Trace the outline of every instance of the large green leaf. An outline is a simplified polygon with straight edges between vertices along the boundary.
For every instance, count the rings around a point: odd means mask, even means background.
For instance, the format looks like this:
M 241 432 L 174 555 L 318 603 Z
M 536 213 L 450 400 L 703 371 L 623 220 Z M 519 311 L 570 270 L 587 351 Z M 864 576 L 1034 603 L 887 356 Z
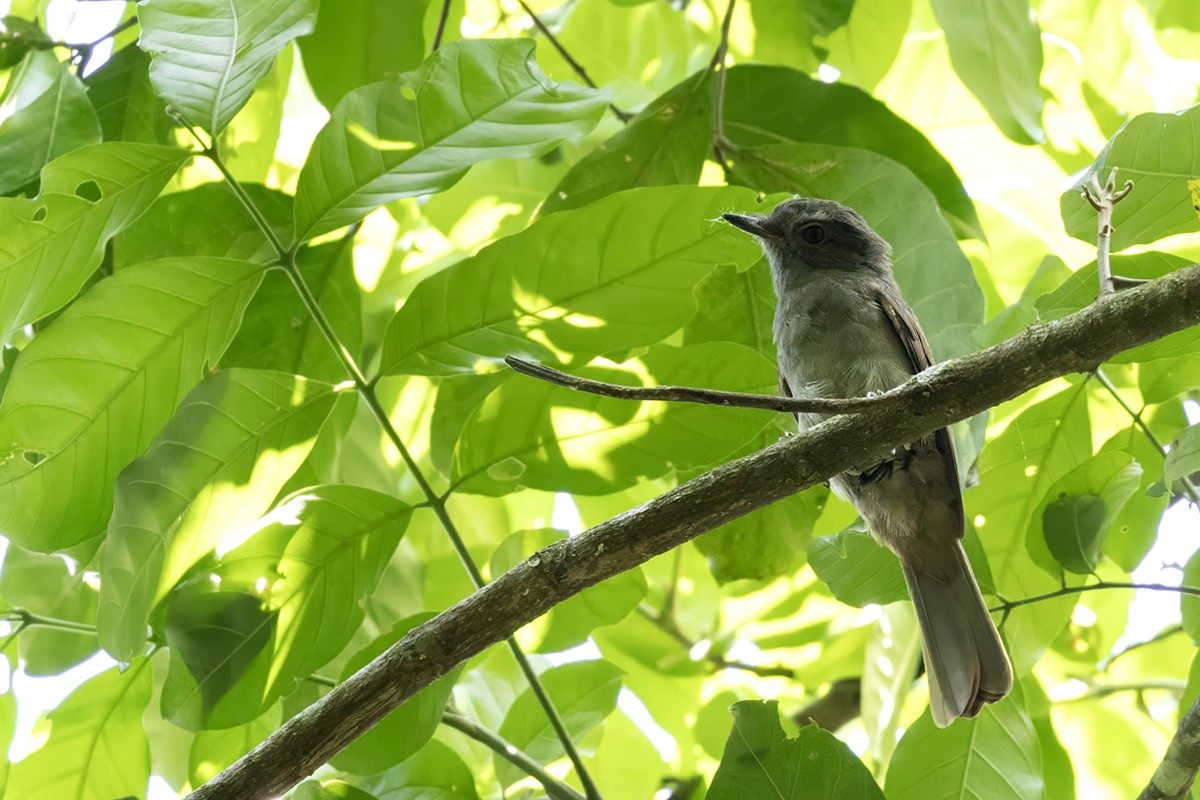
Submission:
M 983 297 L 972 269 L 928 189 L 900 164 L 868 151 L 817 144 L 786 144 L 743 149 L 735 159 L 733 178 L 763 192 L 797 192 L 805 196 L 837 200 L 856 209 L 893 248 L 894 273 L 906 299 L 920 319 L 936 359 L 944 361 L 976 350 L 972 332 L 983 320 Z
M 583 358 L 658 342 L 682 326 L 694 311 L 693 285 L 716 265 L 732 263 L 743 268 L 759 260 L 759 248 L 750 238 L 728 225 L 712 222 L 725 210 L 753 211 L 758 205 L 754 193 L 742 188 L 663 187 L 632 190 L 601 199 L 585 208 L 557 213 L 535 222 L 526 232 L 502 239 L 474 256 L 424 280 L 393 319 L 383 343 L 381 370 L 390 373 L 448 374 L 494 370 L 506 355 L 515 354 L 545 361 L 564 357 Z
M 861 800 L 883 800 L 883 794 L 867 769 L 848 747 L 829 732 L 812 725 L 803 726 L 796 737 L 788 737 L 780 724 L 777 701 L 748 701 L 736 702 L 730 709 L 733 725 L 720 763 L 706 797 L 710 800 L 838 800 L 851 797 Z
M 193 390 L 147 452 L 123 471 L 116 485 L 114 510 L 100 560 L 101 590 L 98 624 L 101 645 L 118 659 L 127 660 L 141 651 L 151 611 L 191 566 L 215 547 L 223 536 L 233 534 L 260 517 L 308 454 L 337 397 L 333 386 L 280 373 L 240 369 L 220 370 Z
M 5 155 L 0 161 L 0 194 L 9 194 L 34 181 L 42 167 L 59 156 L 81 147 L 100 142 L 101 136 L 100 125 L 82 82 L 49 49 L 29 53 L 12 75 L 0 96 L 0 106 L 8 115 L 0 124 L 0 151 Z
M 1057 481 L 1091 458 L 1092 449 L 1086 385 L 1080 383 L 1029 407 L 1008 423 L 1007 427 L 986 445 L 979 460 L 979 485 L 964 494 L 967 516 L 974 524 L 987 555 L 996 592 L 1006 598 L 1014 599 L 1050 592 L 1062 587 L 1059 577 L 1043 568 L 1049 552 L 1040 565 L 1030 544 L 1044 541 L 1030 536 L 1030 527 L 1038 517 L 1042 500 Z M 1029 668 L 1066 625 L 1076 600 L 1069 597 L 1015 609 L 1006 622 L 1005 629 L 1010 654 L 1018 674 Z
M 1058 480 L 1046 492 L 1038 512 L 1031 518 L 1029 548 L 1032 553 L 1039 535 L 1043 538 L 1055 560 L 1066 570 L 1079 574 L 1094 574 L 1107 535 L 1118 515 L 1138 487 L 1142 469 L 1127 452 L 1105 452 L 1096 455 Z
M 215 363 L 235 332 L 244 309 L 262 277 L 262 268 L 229 259 L 164 259 L 130 268 L 98 283 L 33 340 L 20 355 L 0 406 L 0 440 L 8 457 L 0 464 L 0 529 L 21 547 L 47 552 L 73 545 L 102 531 L 112 510 L 112 489 L 119 472 L 147 447 L 204 371 Z
M 1137 424 L 1131 422 L 1126 428 L 1113 435 L 1101 448 L 1101 454 L 1111 451 L 1123 452 L 1131 456 L 1141 469 L 1140 482 L 1128 499 L 1112 524 L 1110 535 L 1105 538 L 1104 554 L 1125 572 L 1132 572 L 1143 559 L 1156 540 L 1163 514 L 1172 499 L 1165 493 L 1150 493 L 1151 488 L 1161 477 L 1156 466 L 1161 463 L 1162 455 Z
M 1047 141 L 1041 120 L 1044 101 L 1039 79 L 1043 62 L 1041 34 L 1028 0 L 933 0 L 932 5 L 945 34 L 951 62 L 957 75 L 980 102 L 1001 131 L 1017 144 L 1038 144 Z
M 164 716 L 187 728 L 220 728 L 248 722 L 266 711 L 278 698 L 293 692 L 296 683 L 330 661 L 346 647 L 364 619 L 363 605 L 373 592 L 407 525 L 410 508 L 398 500 L 361 487 L 331 485 L 308 488 L 290 495 L 261 520 L 251 539 L 223 555 L 210 572 L 219 578 L 222 592 L 241 592 L 261 614 L 244 616 L 244 636 L 227 638 L 204 621 L 188 629 L 176 624 L 176 635 L 193 649 L 173 658 L 163 697 Z M 168 618 L 209 600 L 210 586 L 192 582 L 170 596 Z M 211 658 L 228 664 L 245 657 L 245 667 L 239 674 L 206 672 L 202 681 L 200 667 Z
M 391 200 L 436 192 L 454 185 L 475 162 L 491 158 L 517 158 L 541 155 L 565 140 L 583 135 L 593 128 L 606 108 L 608 92 L 549 82 L 533 62 L 534 43 L 529 40 L 464 40 L 443 46 L 414 71 L 352 91 L 343 98 L 316 139 L 296 187 L 295 240 L 302 241 L 350 224 Z
M 879 83 L 896 59 L 908 31 L 912 8 L 912 0 L 855 0 L 845 26 L 830 33 L 818 42 L 828 53 L 823 60 L 840 71 L 839 80 L 870 91 Z
M 540 675 L 541 684 L 557 710 L 568 733 L 576 741 L 597 726 L 615 710 L 623 671 L 604 660 L 570 662 L 548 670 Z M 526 689 L 513 702 L 499 730 L 500 736 L 540 763 L 548 763 L 564 755 L 561 742 L 554 732 L 544 710 L 530 689 Z M 497 756 L 495 760 L 497 777 L 503 786 L 508 786 L 524 775 L 517 767 Z
M 738 518 L 695 539 L 695 546 L 706 558 L 713 577 L 722 584 L 738 580 L 768 580 L 792 573 L 805 555 L 814 525 L 824 509 L 830 492 L 825 486 L 814 488 Z M 770 437 L 778 438 L 772 426 L 763 433 L 763 444 Z
M 164 144 L 172 144 L 174 123 L 166 113 L 166 104 L 155 92 L 149 77 L 150 58 L 137 46 L 131 45 L 119 49 L 99 68 L 84 79 L 89 98 L 94 106 L 105 141 L 125 141 Z
M 424 57 L 425 39 L 420 21 L 427 6 L 426 0 L 341 0 L 321 5 L 313 32 L 297 40 L 313 92 L 321 103 L 332 110 L 348 92 L 357 88 L 416 68 Z
M 679 184 L 694 185 L 699 178 L 705 158 L 711 146 L 712 71 L 706 68 L 669 90 L 644 109 L 616 134 L 580 160 L 548 196 L 540 211 L 543 216 L 560 210 L 585 206 L 601 197 L 630 188 Z
M 986 706 L 974 719 L 960 719 L 948 728 L 938 729 L 928 713 L 923 714 L 907 731 L 897 746 L 887 773 L 886 786 L 888 800 L 926 800 L 930 798 L 973 797 L 995 800 L 1039 800 L 1043 797 L 1044 785 L 1038 736 L 1024 706 L 1022 694 L 1019 690 L 999 703 Z
M 604 494 L 634 485 L 642 478 L 659 477 L 671 469 L 694 470 L 720 462 L 754 442 L 771 418 L 769 413 L 743 409 L 738 413 L 712 405 L 652 402 L 635 403 L 575 391 L 516 374 L 487 396 L 466 422 L 456 447 L 451 476 L 457 490 L 500 495 L 519 485 L 550 491 Z M 769 391 L 775 382 L 774 366 L 752 351 L 729 342 L 715 342 L 681 348 L 660 345 L 650 349 L 637 364 L 619 369 L 587 367 L 576 370 L 578 374 L 603 380 L 637 385 L 642 369 L 654 383 L 757 392 Z
M 138 45 L 151 54 L 150 77 L 158 93 L 194 124 L 216 136 L 251 98 L 257 80 L 268 71 L 274 58 L 292 38 L 310 31 L 315 23 L 318 0 L 201 0 L 149 0 L 137 6 L 141 33 Z
M 188 759 L 188 776 L 192 786 L 200 786 L 211 780 L 218 774 L 252 749 L 280 727 L 281 717 L 277 705 L 266 713 L 243 725 L 216 731 L 200 731 L 194 737 Z
M 1096 212 L 1080 194 L 1081 188 L 1097 178 L 1102 185 L 1115 167 L 1118 187 L 1126 180 L 1134 180 L 1134 191 L 1114 207 L 1111 240 L 1112 250 L 1121 250 L 1132 245 L 1152 242 L 1174 234 L 1200 230 L 1200 223 L 1189 192 L 1188 181 L 1200 177 L 1200 150 L 1195 144 L 1200 138 L 1200 104 L 1179 112 L 1141 114 L 1126 122 L 1110 140 L 1091 166 L 1060 198 L 1064 226 L 1070 235 L 1094 243 L 1097 238 Z
M 830 536 L 818 537 L 809 544 L 808 561 L 813 570 L 829 587 L 834 596 L 846 604 L 861 607 L 870 603 L 885 604 L 908 598 L 908 591 L 900 566 L 894 554 L 876 542 L 869 533 L 851 528 Z
M 142 723 L 142 715 L 150 701 L 152 680 L 148 659 L 142 659 L 124 673 L 112 668 L 78 686 L 50 715 L 50 737 L 42 747 L 12 767 L 5 796 L 27 798 L 31 800 L 61 800 L 65 798 L 108 798 L 142 796 L 150 778 L 151 766 L 149 745 Z
M 822 82 L 795 70 L 775 66 L 741 65 L 729 69 L 726 88 L 725 133 L 741 148 L 794 142 L 850 147 L 871 151 L 904 165 L 928 188 L 960 234 L 983 238 L 976 211 L 953 167 L 921 132 L 864 91 L 848 85 Z M 737 166 L 737 153 L 729 153 Z
M 367 776 L 393 766 L 421 752 L 429 742 L 441 719 L 453 688 L 463 669 L 460 665 L 407 700 L 365 734 L 357 739 L 333 758 L 331 763 L 340 769 Z M 341 676 L 344 680 L 363 668 L 411 630 L 434 616 L 430 613 L 422 613 L 405 619 L 353 655 L 346 664 Z
M 478 800 L 473 771 L 453 749 L 439 741 L 432 740 L 405 761 L 381 773 L 362 780 L 361 789 L 371 793 L 368 797 L 384 800 Z M 363 800 L 358 795 L 335 793 L 329 794 L 330 800 Z
M 34 199 L 0 198 L 0 226 L 6 231 L 0 245 L 0 334 L 5 335 L 54 311 L 70 301 L 101 262 L 105 243 L 143 213 L 190 154 L 176 148 L 112 142 L 75 150 L 47 165 L 42 174 L 41 193 Z

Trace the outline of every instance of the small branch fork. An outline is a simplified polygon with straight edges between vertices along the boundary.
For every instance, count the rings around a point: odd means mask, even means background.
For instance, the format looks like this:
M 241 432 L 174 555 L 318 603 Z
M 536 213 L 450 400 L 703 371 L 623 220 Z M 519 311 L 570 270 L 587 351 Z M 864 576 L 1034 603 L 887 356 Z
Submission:
M 1121 190 L 1116 189 L 1117 168 L 1114 168 L 1104 185 L 1100 185 L 1096 175 L 1092 175 L 1090 185 L 1084 184 L 1080 194 L 1098 213 L 1098 254 L 1097 259 L 1100 296 L 1115 292 L 1117 282 L 1124 284 L 1128 283 L 1129 279 L 1114 279 L 1110 265 L 1110 253 L 1111 235 L 1113 230 L 1112 219 L 1114 207 L 1132 191 L 1134 185 L 1132 180 L 1127 180 Z

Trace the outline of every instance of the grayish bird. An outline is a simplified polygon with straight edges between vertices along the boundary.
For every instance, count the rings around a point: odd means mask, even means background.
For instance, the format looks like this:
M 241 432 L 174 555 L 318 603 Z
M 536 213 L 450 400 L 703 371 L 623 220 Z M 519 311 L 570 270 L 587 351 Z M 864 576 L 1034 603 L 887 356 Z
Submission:
M 770 264 L 777 300 L 773 337 L 777 346 L 781 395 L 805 398 L 857 397 L 889 390 L 934 364 L 930 349 L 913 310 L 904 302 L 891 270 L 890 247 L 854 210 L 829 200 L 793 199 L 780 204 L 768 215 L 724 214 L 726 221 L 758 238 Z M 917 613 L 929 683 L 932 716 L 938 727 L 945 727 L 958 717 L 974 717 L 984 704 L 1001 700 L 1012 688 L 1012 668 L 963 549 L 964 512 L 950 429 L 941 430 L 896 450 L 893 457 L 879 464 L 863 464 L 830 479 L 831 489 L 854 505 L 877 540 L 898 556 Z M 825 419 L 822 414 L 797 414 L 801 432 Z

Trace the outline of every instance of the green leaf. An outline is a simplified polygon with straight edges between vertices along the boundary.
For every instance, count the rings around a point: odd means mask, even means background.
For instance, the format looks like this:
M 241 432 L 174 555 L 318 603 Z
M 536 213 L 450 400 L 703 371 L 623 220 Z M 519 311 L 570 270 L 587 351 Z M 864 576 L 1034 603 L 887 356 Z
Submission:
M 637 607 L 647 594 L 647 582 L 641 568 L 634 568 L 575 595 L 553 609 L 547 616 L 543 635 L 534 650 L 538 652 L 559 652 L 583 643 L 594 629 L 618 623 Z M 492 554 L 489 564 L 491 574 L 494 579 L 536 551 L 564 538 L 567 534 L 548 528 L 514 533 L 502 542 Z
M 214 364 L 234 334 L 245 307 L 262 277 L 262 268 L 236 261 L 197 258 L 154 261 L 125 270 L 96 284 L 25 348 L 18 360 L 0 406 L 0 443 L 8 457 L 0 464 L 0 527 L 11 540 L 26 549 L 48 552 L 81 542 L 103 530 L 112 510 L 112 491 L 118 472 L 146 448 L 205 370 Z
M 242 326 L 221 360 L 221 368 L 240 367 L 277 370 L 336 383 L 348 378 L 345 368 L 307 310 L 291 279 L 279 269 L 268 273 L 245 313 Z M 341 343 L 357 358 L 362 345 L 361 293 L 355 279 L 352 248 L 341 242 L 302 249 L 297 258 L 299 270 Z
M 111 58 L 84 79 L 89 98 L 95 108 L 104 141 L 124 141 L 166 145 L 173 144 L 174 123 L 166 113 L 166 104 L 156 93 L 149 77 L 150 58 L 137 46 L 129 45 L 115 52 Z
M 869 91 L 882 79 L 896 59 L 908 30 L 912 9 L 912 0 L 855 0 L 845 26 L 817 39 L 815 44 L 829 52 L 823 61 L 840 71 L 839 82 L 855 85 Z
M 885 604 L 908 598 L 906 584 L 897 559 L 890 551 L 878 544 L 870 534 L 851 528 L 831 536 L 818 537 L 809 544 L 808 561 L 813 570 L 828 586 L 839 601 L 859 608 L 870 603 Z
M 137 7 L 141 33 L 138 45 L 151 54 L 150 77 L 158 93 L 190 121 L 214 136 L 219 134 L 251 97 L 257 80 L 268 71 L 274 58 L 292 38 L 311 31 L 316 18 L 317 0 L 228 0 L 222 3 L 199 3 L 192 0 L 148 0 Z
M 1096 212 L 1080 195 L 1080 189 L 1095 177 L 1102 185 L 1116 168 L 1118 189 L 1126 179 L 1135 181 L 1133 192 L 1114 207 L 1111 246 L 1117 252 L 1134 244 L 1149 243 L 1174 234 L 1200 230 L 1200 223 L 1189 194 L 1188 180 L 1200 175 L 1200 151 L 1193 145 L 1200 137 L 1200 104 L 1178 112 L 1141 114 L 1127 121 L 1109 141 L 1093 163 L 1060 198 L 1061 212 L 1066 233 L 1090 243 L 1096 242 Z M 1114 264 L 1114 274 L 1126 275 Z
M 473 771 L 451 748 L 439 741 L 431 740 L 414 755 L 403 762 L 379 774 L 363 780 L 361 784 L 362 790 L 370 792 L 371 796 L 393 800 L 478 800 Z M 334 795 L 349 800 L 359 800 L 358 795 Z
M 595 126 L 607 105 L 608 92 L 549 82 L 533 61 L 534 42 L 527 40 L 465 40 L 444 45 L 414 71 L 352 91 L 343 98 L 316 139 L 296 186 L 295 241 L 302 241 L 350 224 L 391 200 L 436 192 L 454 185 L 475 162 L 491 158 L 522 158 L 544 154 L 564 140 L 584 135 Z
M 776 299 L 769 267 L 764 260 L 749 269 L 739 270 L 733 265 L 720 265 L 696 284 L 694 292 L 698 308 L 696 313 L 683 329 L 683 340 L 686 345 L 712 341 L 730 341 L 754 349 L 773 362 L 776 358 L 776 350 L 773 338 L 773 322 L 776 306 Z
M 706 796 L 708 800 L 802 800 L 838 800 L 852 797 L 864 800 L 883 799 L 883 794 L 867 769 L 848 747 L 829 732 L 812 725 L 802 727 L 796 737 L 788 737 L 779 722 L 778 701 L 748 701 L 735 702 L 730 710 L 733 717 L 733 725 L 719 766 Z
M 632 486 L 641 478 L 659 477 L 670 470 L 694 470 L 718 463 L 755 441 L 771 418 L 769 412 L 730 414 L 728 410 L 709 405 L 653 402 L 635 403 L 571 390 L 515 374 L 487 396 L 466 421 L 455 452 L 451 478 L 457 491 L 502 495 L 518 485 L 549 491 L 571 491 L 584 494 L 603 494 Z M 634 363 L 617 368 L 585 367 L 573 371 L 580 375 L 619 383 L 706 386 L 725 390 L 763 391 L 774 385 L 774 366 L 748 349 L 725 341 L 679 348 L 658 344 Z
M 1028 0 L 933 0 L 932 4 L 939 23 L 944 30 L 951 63 L 962 82 L 978 100 L 1004 135 L 1018 144 L 1040 144 L 1046 141 L 1041 118 L 1044 102 L 1040 82 L 1043 60 L 1041 34 Z
M 569 735 L 576 742 L 598 725 L 615 710 L 623 671 L 604 660 L 573 662 L 550 668 L 541 674 L 540 679 L 543 687 L 558 712 Z M 561 742 L 554 732 L 544 710 L 530 689 L 525 689 L 513 703 L 497 733 L 539 763 L 549 763 L 565 755 Z M 495 760 L 497 777 L 502 786 L 507 787 L 524 775 L 517 767 L 497 756 Z
M 1043 322 L 1060 318 L 1090 305 L 1097 296 L 1099 287 L 1095 261 L 1073 272 L 1057 289 L 1038 298 L 1036 306 Z M 1194 357 L 1200 350 L 1200 327 L 1192 327 L 1120 353 L 1110 359 L 1115 363 L 1133 363 L 1179 356 Z M 1160 277 L 1190 264 L 1190 260 L 1172 254 L 1151 251 L 1130 255 L 1115 255 L 1110 258 L 1113 273 L 1130 278 L 1152 279 Z
M 17 713 L 16 698 L 12 689 L 0 695 L 0 749 L 7 754 L 13 742 L 15 732 Z M 5 792 L 11 768 L 11 762 L 6 758 L 0 766 L 0 792 Z M 0 55 L 3 55 L 3 46 L 0 44 Z
M 1169 483 L 1180 479 L 1200 470 L 1200 423 L 1189 427 L 1180 432 L 1172 443 L 1164 464 L 1164 480 Z
M 871 745 L 864 755 L 872 759 L 881 769 L 885 769 L 894 749 L 906 699 L 913 688 L 918 661 L 921 656 L 921 635 L 913 606 L 908 603 L 895 603 L 882 607 L 880 618 L 867 644 L 859 689 L 861 718 Z
M 8 69 L 17 64 L 38 44 L 38 40 L 48 38 L 37 22 L 22 18 L 16 14 L 0 17 L 0 69 Z
M 730 208 L 749 211 L 758 207 L 752 192 L 739 188 L 662 187 L 632 190 L 598 200 L 587 207 L 549 215 L 520 234 L 504 238 L 473 256 L 422 281 L 390 324 L 383 344 L 382 371 L 393 374 L 453 374 L 493 370 L 510 353 L 547 362 L 566 352 L 579 359 L 657 342 L 681 327 L 694 312 L 693 286 L 716 265 L 732 263 L 743 269 L 759 259 L 759 248 L 750 238 L 728 225 L 711 222 Z
M 0 198 L 0 224 L 5 228 L 5 242 L 0 254 L 0 331 L 4 336 L 53 312 L 73 299 L 102 260 L 105 242 L 142 214 L 190 154 L 179 149 L 128 143 L 106 143 L 73 151 L 47 165 L 42 173 L 41 192 L 35 199 Z
M 1109 510 L 1103 499 L 1094 495 L 1069 495 L 1062 493 L 1058 498 L 1049 503 L 1043 511 L 1042 518 L 1046 541 L 1051 553 L 1065 570 L 1078 574 L 1093 574 L 1095 569 L 1103 542 L 1104 524 Z
M 193 739 L 188 758 L 188 777 L 192 786 L 199 787 L 209 781 L 280 728 L 281 718 L 278 707 L 273 707 L 268 712 L 243 725 L 219 731 L 199 731 Z
M 763 192 L 797 192 L 804 196 L 833 199 L 855 208 L 893 248 L 894 273 L 906 300 L 918 316 L 936 359 L 944 360 L 975 351 L 973 331 L 983 320 L 983 297 L 970 264 L 940 212 L 935 198 L 909 171 L 898 164 L 869 151 L 816 144 L 791 144 L 758 147 L 742 151 L 735 161 L 734 178 Z
M 696 185 L 711 144 L 712 70 L 706 69 L 693 75 L 658 98 L 639 113 L 622 129 L 579 161 L 548 196 L 539 213 L 544 216 L 560 210 L 583 207 L 602 197 L 630 188 L 681 184 Z
M 34 800 L 61 800 L 65 798 L 107 798 L 143 796 L 150 777 L 151 768 L 149 747 L 142 724 L 142 715 L 151 698 L 151 672 L 148 659 L 141 659 L 123 674 L 112 668 L 79 685 L 59 706 L 49 713 L 50 737 L 43 746 L 11 768 L 6 795 Z
M 976 718 L 956 720 L 949 728 L 938 729 L 927 711 L 907 731 L 897 746 L 887 772 L 886 789 L 888 800 L 925 800 L 936 797 L 985 797 L 996 800 L 1030 800 L 1043 797 L 1044 785 L 1041 750 L 1037 734 L 1024 706 L 1019 688 L 1016 693 L 996 704 L 985 706 Z
M 407 700 L 365 734 L 356 739 L 330 761 L 338 769 L 362 775 L 371 774 L 401 763 L 399 775 L 419 774 L 428 777 L 430 764 L 419 756 L 433 744 L 430 740 L 440 722 L 453 688 L 464 668 L 460 665 Z M 340 676 L 343 681 L 364 667 L 412 629 L 433 617 L 433 613 L 424 613 L 403 619 L 389 632 L 379 637 L 350 658 Z M 408 766 L 407 760 L 415 759 L 410 772 L 401 769 Z M 435 758 L 432 763 L 445 763 L 443 758 Z M 461 785 L 456 774 L 455 782 Z M 473 791 L 473 781 L 468 784 Z M 395 779 L 396 773 L 389 772 Z
M 213 711 L 230 690 L 253 668 L 259 655 L 267 646 L 272 636 L 275 618 L 255 596 L 229 591 L 196 591 L 184 595 L 186 602 L 173 603 L 168 607 L 164 627 L 165 639 L 169 648 L 170 666 L 162 691 L 161 712 L 164 718 L 185 729 L 199 730 L 205 727 L 220 727 L 225 720 L 210 722 Z M 252 704 L 248 716 L 253 717 L 260 709 Z M 234 724 L 244 721 L 235 719 Z
M 0 95 L 0 103 L 8 115 L 0 124 L 0 150 L 5 156 L 0 162 L 0 194 L 10 194 L 34 181 L 43 167 L 55 158 L 78 148 L 98 143 L 101 139 L 100 125 L 83 84 L 68 68 L 67 64 L 58 61 L 52 50 L 30 52 L 17 68 Z
M 967 518 L 973 522 L 986 551 L 996 593 L 1009 598 L 1022 598 L 1061 589 L 1059 576 L 1045 569 L 1050 557 L 1046 550 L 1043 563 L 1034 560 L 1031 543 L 1044 541 L 1032 535 L 1029 528 L 1040 520 L 1040 506 L 1056 482 L 1093 457 L 1086 383 L 1080 383 L 1024 409 L 984 448 L 979 461 L 979 485 L 964 494 Z M 1076 599 L 1068 597 L 1014 610 L 1005 624 L 1006 641 L 1018 675 L 1028 669 L 1067 624 Z
M 1150 497 L 1149 490 L 1160 478 L 1155 467 L 1163 457 L 1155 445 L 1149 441 L 1140 427 L 1132 423 L 1114 435 L 1101 447 L 1101 453 L 1112 451 L 1124 452 L 1132 457 L 1137 465 L 1142 466 L 1140 480 L 1112 523 L 1110 535 L 1105 539 L 1104 552 L 1122 571 L 1132 572 L 1141 562 L 1157 538 L 1163 514 L 1171 500 L 1163 493 Z
M 232 369 L 216 373 L 193 390 L 147 452 L 122 472 L 116 486 L 114 508 L 100 562 L 101 584 L 98 632 L 102 646 L 120 660 L 128 660 L 142 648 L 151 611 L 191 566 L 215 547 L 222 537 L 235 533 L 261 516 L 308 454 L 337 397 L 331 385 L 275 372 Z
M 1138 488 L 1142 469 L 1127 452 L 1103 452 L 1088 460 L 1056 482 L 1046 493 L 1040 511 L 1042 535 L 1051 555 L 1064 569 L 1077 574 L 1094 574 L 1108 533 L 1121 510 Z M 1039 525 L 1036 518 L 1030 528 L 1030 539 L 1037 537 Z
M 70 570 L 64 558 L 32 553 L 10 544 L 5 552 L 0 580 L 0 594 L 9 608 L 18 608 L 50 618 L 88 624 L 94 623 L 97 603 L 97 592 L 86 583 L 82 569 Z M 75 631 L 58 630 L 49 626 L 34 625 L 23 630 L 17 639 L 25 673 L 32 676 L 57 675 L 91 657 L 98 649 L 95 638 Z
M 1139 363 L 1137 374 L 1138 388 L 1146 404 L 1155 404 L 1167 402 L 1182 394 L 1200 386 L 1200 360 L 1193 354 L 1146 361 Z
M 276 254 L 264 235 L 227 186 L 219 181 L 160 196 L 142 215 L 119 235 L 114 244 L 117 270 L 151 259 L 183 254 L 248 260 L 264 264 L 275 260 Z M 291 216 L 291 199 L 288 195 L 254 184 L 245 184 L 243 188 L 277 234 L 286 238 Z M 264 278 L 264 284 L 272 282 L 272 277 Z
M 810 543 L 814 525 L 824 509 L 830 491 L 824 486 L 814 488 L 738 518 L 707 533 L 695 540 L 695 546 L 706 558 L 713 577 L 721 584 L 744 579 L 764 581 L 791 574 L 801 562 Z M 764 433 L 764 438 L 771 436 L 774 429 L 769 427 Z
M 287 497 L 260 521 L 251 539 L 224 554 L 208 572 L 219 578 L 222 591 L 231 590 L 250 597 L 260 611 L 245 639 L 219 640 L 208 634 L 196 656 L 234 660 L 243 652 L 256 660 L 232 680 L 202 684 L 191 656 L 185 653 L 179 664 L 173 659 L 163 699 L 164 715 L 186 728 L 223 727 L 250 722 L 296 688 L 296 682 L 330 662 L 346 647 L 364 620 L 364 604 L 369 600 L 405 530 L 411 509 L 396 499 L 360 487 L 333 485 L 306 488 Z M 211 589 L 203 583 L 189 583 L 169 598 L 169 615 L 206 600 Z M 252 635 L 268 637 L 251 648 L 248 641 Z
M 740 65 L 728 70 L 725 115 L 725 133 L 740 147 L 758 147 L 792 142 L 851 147 L 874 152 L 901 164 L 913 173 L 933 195 L 959 234 L 983 239 L 983 233 L 974 207 L 953 167 L 921 132 L 864 91 L 847 85 L 824 83 L 800 72 L 778 66 Z
M 313 92 L 321 103 L 331 110 L 351 90 L 416 68 L 424 57 L 425 39 L 421 25 L 413 23 L 422 17 L 428 4 L 425 0 L 341 0 L 336 4 L 321 5 L 313 32 L 297 40 Z

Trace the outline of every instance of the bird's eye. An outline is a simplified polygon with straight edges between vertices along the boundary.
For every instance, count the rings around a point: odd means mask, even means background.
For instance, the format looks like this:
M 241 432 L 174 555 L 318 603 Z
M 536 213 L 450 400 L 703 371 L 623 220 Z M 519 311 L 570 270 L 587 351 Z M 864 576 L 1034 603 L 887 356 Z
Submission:
M 823 227 L 819 224 L 814 223 L 802 227 L 800 231 L 800 235 L 803 241 L 811 245 L 816 245 L 822 243 L 826 237 L 826 233 Z

